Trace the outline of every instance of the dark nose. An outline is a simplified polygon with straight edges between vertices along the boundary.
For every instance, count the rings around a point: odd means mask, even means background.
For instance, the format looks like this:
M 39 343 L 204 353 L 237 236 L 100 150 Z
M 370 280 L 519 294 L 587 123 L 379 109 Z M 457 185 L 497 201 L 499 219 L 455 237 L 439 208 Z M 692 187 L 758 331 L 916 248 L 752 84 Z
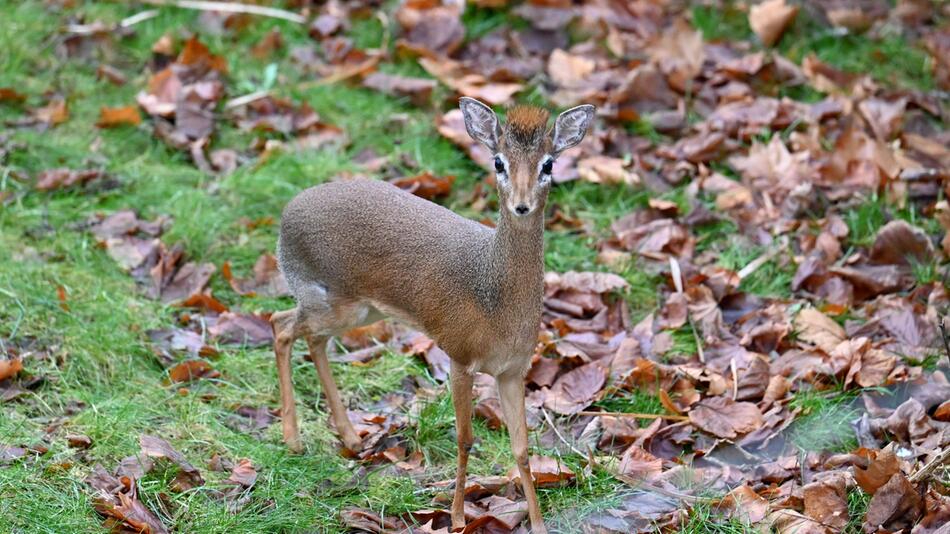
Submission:
M 520 204 L 515 207 L 516 214 L 520 215 L 524 215 L 528 213 L 529 209 L 527 205 L 523 204 Z

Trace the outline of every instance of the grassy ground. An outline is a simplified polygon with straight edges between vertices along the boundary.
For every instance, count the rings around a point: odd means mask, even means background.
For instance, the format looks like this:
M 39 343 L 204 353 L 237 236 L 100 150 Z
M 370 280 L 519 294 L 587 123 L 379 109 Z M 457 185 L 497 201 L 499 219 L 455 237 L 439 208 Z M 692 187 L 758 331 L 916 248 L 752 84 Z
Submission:
M 158 17 L 138 25 L 134 36 L 117 43 L 111 61 L 132 75 L 120 88 L 96 80 L 95 62 L 56 59 L 57 29 L 67 21 L 65 14 L 51 14 L 41 1 L 0 0 L 0 86 L 12 86 L 31 96 L 28 105 L 40 105 L 38 95 L 54 90 L 68 96 L 70 120 L 47 133 L 18 128 L 8 133 L 30 149 L 14 152 L 0 169 L 0 190 L 17 194 L 31 187 L 15 178 L 53 167 L 102 168 L 118 179 L 120 186 L 109 191 L 26 193 L 0 210 L 0 338 L 33 336 L 52 347 L 50 360 L 29 360 L 27 373 L 46 377 L 46 383 L 22 402 L 2 405 L 0 443 L 27 444 L 48 440 L 48 454 L 0 469 L 0 532 L 95 532 L 103 529 L 82 480 L 96 461 L 111 469 L 120 458 L 137 452 L 140 432 L 166 437 L 199 467 L 214 454 L 251 458 L 261 473 L 250 506 L 233 515 L 203 487 L 180 494 L 168 492 L 169 477 L 154 471 L 142 481 L 143 501 L 175 521 L 181 532 L 339 531 L 338 510 L 347 505 L 366 506 L 386 514 L 427 507 L 433 495 L 410 480 L 380 471 L 357 483 L 353 478 L 356 465 L 337 454 L 314 368 L 300 357 L 293 360 L 306 455 L 290 455 L 280 441 L 279 425 L 273 425 L 261 440 L 225 426 L 236 405 L 277 406 L 277 383 L 270 350 L 228 350 L 215 364 L 223 378 L 196 382 L 185 395 L 163 383 L 165 372 L 148 350 L 144 331 L 171 324 L 174 311 L 138 295 L 132 280 L 75 224 L 95 213 L 133 207 L 146 219 L 165 213 L 174 219 L 165 241 L 182 243 L 190 257 L 247 273 L 260 253 L 273 251 L 277 229 L 270 225 L 249 230 L 239 221 L 279 215 L 282 206 L 300 190 L 355 168 L 349 158 L 368 146 L 398 162 L 404 153 L 433 173 L 457 175 L 455 196 L 446 203 L 466 215 L 465 199 L 479 173 L 463 154 L 436 133 L 429 116 L 402 101 L 342 85 L 308 86 L 288 59 L 276 61 L 276 93 L 310 103 L 325 120 L 348 131 L 352 142 L 346 150 L 281 155 L 243 167 L 225 179 L 212 179 L 197 171 L 184 155 L 155 140 L 147 126 L 100 131 L 93 127 L 101 106 L 129 105 L 143 83 L 151 46 L 164 32 L 198 28 L 194 12 L 164 9 Z M 797 25 L 782 45 L 796 61 L 811 50 L 832 64 L 886 78 L 895 71 L 900 81 L 926 88 L 932 83 L 916 52 L 895 37 L 878 44 L 859 36 L 841 43 L 822 34 L 823 30 L 805 22 Z M 245 51 L 273 28 L 280 28 L 289 47 L 310 41 L 303 27 L 269 20 L 258 22 L 237 38 L 199 34 L 212 50 L 229 58 L 231 87 L 239 94 L 264 87 L 269 63 L 248 57 Z M 555 189 L 551 200 L 606 234 L 610 221 L 647 202 L 646 192 L 577 183 Z M 338 365 L 333 369 L 347 398 L 375 398 L 398 388 L 404 377 L 414 375 L 426 380 L 424 367 L 410 358 L 393 354 L 366 367 Z M 411 441 L 436 467 L 429 472 L 449 479 L 453 469 L 452 408 L 444 391 L 406 431 Z M 540 491 L 544 514 L 567 532 L 584 511 L 618 498 L 621 490 L 609 477 L 597 473 L 566 489 Z M 604 270 L 594 261 L 593 238 L 549 231 L 546 258 L 550 270 Z M 506 434 L 477 425 L 470 474 L 504 474 L 510 463 Z M 704 229 L 703 246 L 720 252 L 724 267 L 741 267 L 762 252 L 729 238 L 729 226 Z M 771 263 L 745 282 L 744 289 L 767 296 L 787 296 L 789 268 Z M 620 271 L 633 285 L 629 299 L 638 317 L 656 308 L 655 280 L 632 266 Z M 121 3 L 78 2 L 71 14 L 112 23 L 136 12 Z M 694 21 L 709 35 L 745 28 L 732 16 L 697 7 Z M 471 36 L 486 32 L 505 20 L 499 14 L 477 10 L 465 16 Z M 631 397 L 602 401 L 615 409 L 658 410 L 661 405 L 647 393 Z M 379 23 L 370 19 L 351 29 L 359 47 L 379 45 Z M 86 433 L 94 442 L 79 463 L 63 436 Z M 242 299 L 243 309 L 271 310 L 291 307 L 289 300 Z M 249 137 L 221 123 L 220 146 L 245 146 Z M 218 297 L 234 305 L 238 298 L 217 275 L 211 285 Z M 47 436 L 46 430 L 76 402 L 85 408 Z M 877 50 L 905 55 L 910 60 L 892 63 L 876 61 Z M 22 115 L 19 107 L 0 104 L 0 123 Z M 809 399 L 814 414 L 840 409 L 836 403 Z M 883 224 L 870 201 L 867 214 L 854 224 Z M 397 64 L 386 69 L 422 74 L 415 64 Z M 69 311 L 61 309 L 56 287 L 65 287 Z M 406 127 L 394 127 L 389 118 L 407 113 Z M 728 524 L 715 532 L 741 532 L 742 525 Z M 687 532 L 712 532 L 700 523 L 691 523 Z M 567 463 L 581 474 L 580 459 L 566 458 Z M 677 350 L 690 350 L 687 339 Z

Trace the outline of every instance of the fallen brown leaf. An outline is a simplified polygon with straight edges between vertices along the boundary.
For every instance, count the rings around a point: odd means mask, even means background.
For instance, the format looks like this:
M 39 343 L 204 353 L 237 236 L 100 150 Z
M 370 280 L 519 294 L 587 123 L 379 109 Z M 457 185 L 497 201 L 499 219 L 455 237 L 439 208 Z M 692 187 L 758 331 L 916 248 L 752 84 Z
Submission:
M 903 220 L 895 220 L 888 223 L 879 229 L 870 252 L 870 258 L 873 263 L 900 265 L 927 264 L 934 260 L 935 252 L 930 239 L 922 229 L 911 225 Z
M 37 176 L 36 188 L 41 191 L 49 191 L 68 188 L 78 185 L 82 185 L 105 175 L 102 171 L 90 169 L 88 170 L 75 170 L 64 168 L 60 168 L 43 171 Z
M 114 108 L 106 107 L 100 108 L 100 117 L 96 124 L 97 127 L 104 128 L 111 128 L 128 125 L 133 126 L 138 126 L 141 122 L 141 116 L 137 108 L 132 105 Z
M 26 96 L 24 94 L 20 93 L 14 89 L 9 87 L 0 87 L 0 102 L 7 102 L 20 103 L 26 100 Z
M 243 344 L 250 346 L 270 346 L 273 341 L 273 332 L 268 318 L 255 314 L 224 312 L 217 319 L 216 323 L 207 329 L 212 338 L 217 339 L 220 343 Z
M 281 31 L 275 28 L 263 36 L 260 41 L 251 48 L 251 55 L 259 59 L 265 59 L 284 47 L 284 41 Z
M 446 196 L 451 192 L 451 187 L 455 180 L 454 176 L 437 177 L 430 172 L 426 172 L 415 176 L 399 178 L 389 182 L 398 187 L 428 200 Z
M 558 414 L 567 415 L 576 413 L 589 406 L 606 381 L 607 371 L 603 364 L 597 360 L 579 367 L 559 377 L 554 383 L 544 399 L 544 404 L 546 408 Z
M 172 483 L 172 489 L 179 491 L 185 491 L 204 484 L 204 480 L 197 469 L 185 459 L 183 455 L 163 439 L 142 433 L 139 440 L 142 453 L 148 457 L 153 458 L 167 459 L 179 467 L 180 471 Z
M 916 489 L 903 474 L 898 472 L 891 476 L 890 480 L 878 489 L 869 503 L 864 525 L 867 531 L 874 531 L 881 527 L 894 531 L 910 527 L 918 518 L 920 514 L 920 497 Z
M 87 449 L 92 445 L 92 441 L 90 437 L 83 434 L 68 434 L 65 438 L 70 447 L 80 449 Z
M 237 293 L 244 296 L 252 296 L 257 295 L 268 297 L 290 296 L 290 292 L 286 280 L 280 270 L 275 256 L 271 254 L 262 254 L 255 263 L 253 270 L 254 276 L 248 279 L 238 279 L 233 277 L 229 263 L 225 262 L 222 267 L 222 275 Z
M 746 484 L 737 487 L 731 491 L 719 502 L 718 507 L 722 511 L 727 512 L 730 517 L 736 517 L 749 524 L 757 523 L 763 520 L 766 516 L 769 509 L 769 505 L 768 501 L 754 491 Z
M 458 6 L 448 5 L 421 5 L 410 3 L 404 3 L 396 13 L 396 18 L 405 32 L 405 36 L 397 42 L 397 46 L 409 51 L 431 57 L 438 57 L 451 55 L 463 42 L 466 33 L 461 20 L 461 11 Z
M 33 110 L 32 114 L 35 120 L 44 124 L 48 127 L 56 126 L 65 122 L 69 119 L 69 113 L 66 101 L 62 98 L 53 98 L 47 105 Z
M 763 43 L 767 46 L 771 46 L 777 42 L 785 30 L 794 19 L 798 11 L 798 5 L 787 5 L 785 0 L 768 0 L 753 6 L 749 10 L 749 25 Z
M 575 474 L 564 464 L 555 458 L 545 456 L 533 455 L 529 459 L 529 464 L 536 486 L 541 487 L 552 487 L 565 485 L 575 478 Z M 517 467 L 511 469 L 508 475 L 509 480 L 513 483 L 520 484 L 520 476 Z
M 12 359 L 0 359 L 0 381 L 15 377 L 23 368 L 21 359 L 17 358 Z
M 164 365 L 169 365 L 176 361 L 178 354 L 184 354 L 193 358 L 198 356 L 211 357 L 218 357 L 218 351 L 205 343 L 202 335 L 196 332 L 179 328 L 149 330 L 146 332 L 151 342 L 151 349 L 160 359 Z
M 855 466 L 854 471 L 854 476 L 855 480 L 864 492 L 870 495 L 874 495 L 880 487 L 887 483 L 900 469 L 898 459 L 891 449 L 888 449 L 877 452 L 875 457 L 871 459 L 867 468 L 863 470 L 860 466 Z
M 250 460 L 246 458 L 242 458 L 234 466 L 229 476 L 223 483 L 229 487 L 224 492 L 224 498 L 230 512 L 235 513 L 244 508 L 250 501 L 251 497 L 250 493 L 256 482 L 258 474 L 256 469 Z
M 807 308 L 800 311 L 794 323 L 799 339 L 815 345 L 822 350 L 828 353 L 832 352 L 846 337 L 844 329 L 828 316 L 813 308 Z
M 651 454 L 638 445 L 634 444 L 627 448 L 620 460 L 619 471 L 625 475 L 638 479 L 644 479 L 649 480 L 659 475 L 662 471 L 662 459 L 656 457 Z
M 587 77 L 594 72 L 596 64 L 593 60 L 583 56 L 571 54 L 561 49 L 556 49 L 549 55 L 547 66 L 548 75 L 554 83 L 562 87 L 577 87 L 582 85 Z
M 635 186 L 640 183 L 640 179 L 637 174 L 626 169 L 623 159 L 596 155 L 581 159 L 577 164 L 577 172 L 582 179 L 593 183 L 612 185 L 619 184 L 623 184 L 629 186 Z
M 363 86 L 380 92 L 394 96 L 408 98 L 415 106 L 422 107 L 426 106 L 430 101 L 432 93 L 437 84 L 434 80 L 421 78 L 417 78 L 374 72 L 365 77 L 362 82 Z
M 835 529 L 843 529 L 849 522 L 848 500 L 844 476 L 837 476 L 809 484 L 802 488 L 804 503 L 804 514 L 825 526 Z
M 756 405 L 748 402 L 736 402 L 729 398 L 719 396 L 705 399 L 691 408 L 688 414 L 690 422 L 695 427 L 721 438 L 732 439 L 760 428 L 764 422 L 762 414 Z
M 340 513 L 342 522 L 350 529 L 354 531 L 366 532 L 378 534 L 386 534 L 392 532 L 399 532 L 405 529 L 406 525 L 397 519 L 388 517 L 384 517 L 370 510 L 352 507 L 344 509 Z
M 185 360 L 169 369 L 169 379 L 173 382 L 179 383 L 188 382 L 202 378 L 218 376 L 218 374 L 206 360 L 201 359 Z

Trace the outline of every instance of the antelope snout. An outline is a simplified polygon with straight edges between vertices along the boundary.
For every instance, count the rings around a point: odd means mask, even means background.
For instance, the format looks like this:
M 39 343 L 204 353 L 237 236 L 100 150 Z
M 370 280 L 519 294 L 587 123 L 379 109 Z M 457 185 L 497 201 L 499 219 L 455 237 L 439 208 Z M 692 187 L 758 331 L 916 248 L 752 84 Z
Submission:
M 523 202 L 508 202 L 508 208 L 511 213 L 518 217 L 522 217 L 526 216 L 530 214 L 535 210 L 535 206 L 531 203 Z

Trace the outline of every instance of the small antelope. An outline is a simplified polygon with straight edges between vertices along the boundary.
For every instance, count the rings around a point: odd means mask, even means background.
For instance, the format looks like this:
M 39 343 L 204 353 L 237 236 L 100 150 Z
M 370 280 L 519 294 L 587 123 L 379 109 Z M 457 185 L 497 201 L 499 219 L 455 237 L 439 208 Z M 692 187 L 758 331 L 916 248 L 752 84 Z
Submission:
M 450 383 L 456 418 L 458 453 L 456 483 L 451 513 L 453 529 L 464 528 L 464 492 L 468 457 L 473 441 L 471 419 L 474 372 L 485 372 L 495 378 L 534 533 L 545 532 L 528 460 L 528 440 L 524 400 L 524 377 L 530 365 L 540 323 L 543 289 L 543 214 L 555 158 L 582 140 L 594 115 L 594 106 L 582 105 L 566 111 L 557 118 L 552 132 L 547 128 L 548 111 L 532 107 L 510 108 L 504 128 L 490 107 L 465 96 L 459 102 L 468 134 L 492 151 L 501 211 L 494 230 L 382 181 L 360 180 L 332 182 L 305 190 L 290 202 L 282 214 L 278 251 L 279 264 L 298 306 L 294 309 L 273 314 L 275 350 L 280 386 L 283 439 L 297 453 L 302 447 L 297 426 L 290 363 L 292 345 L 297 338 L 305 337 L 331 412 L 331 418 L 347 449 L 360 450 L 361 442 L 349 420 L 328 363 L 325 346 L 330 337 L 389 315 L 429 334 L 451 358 Z

